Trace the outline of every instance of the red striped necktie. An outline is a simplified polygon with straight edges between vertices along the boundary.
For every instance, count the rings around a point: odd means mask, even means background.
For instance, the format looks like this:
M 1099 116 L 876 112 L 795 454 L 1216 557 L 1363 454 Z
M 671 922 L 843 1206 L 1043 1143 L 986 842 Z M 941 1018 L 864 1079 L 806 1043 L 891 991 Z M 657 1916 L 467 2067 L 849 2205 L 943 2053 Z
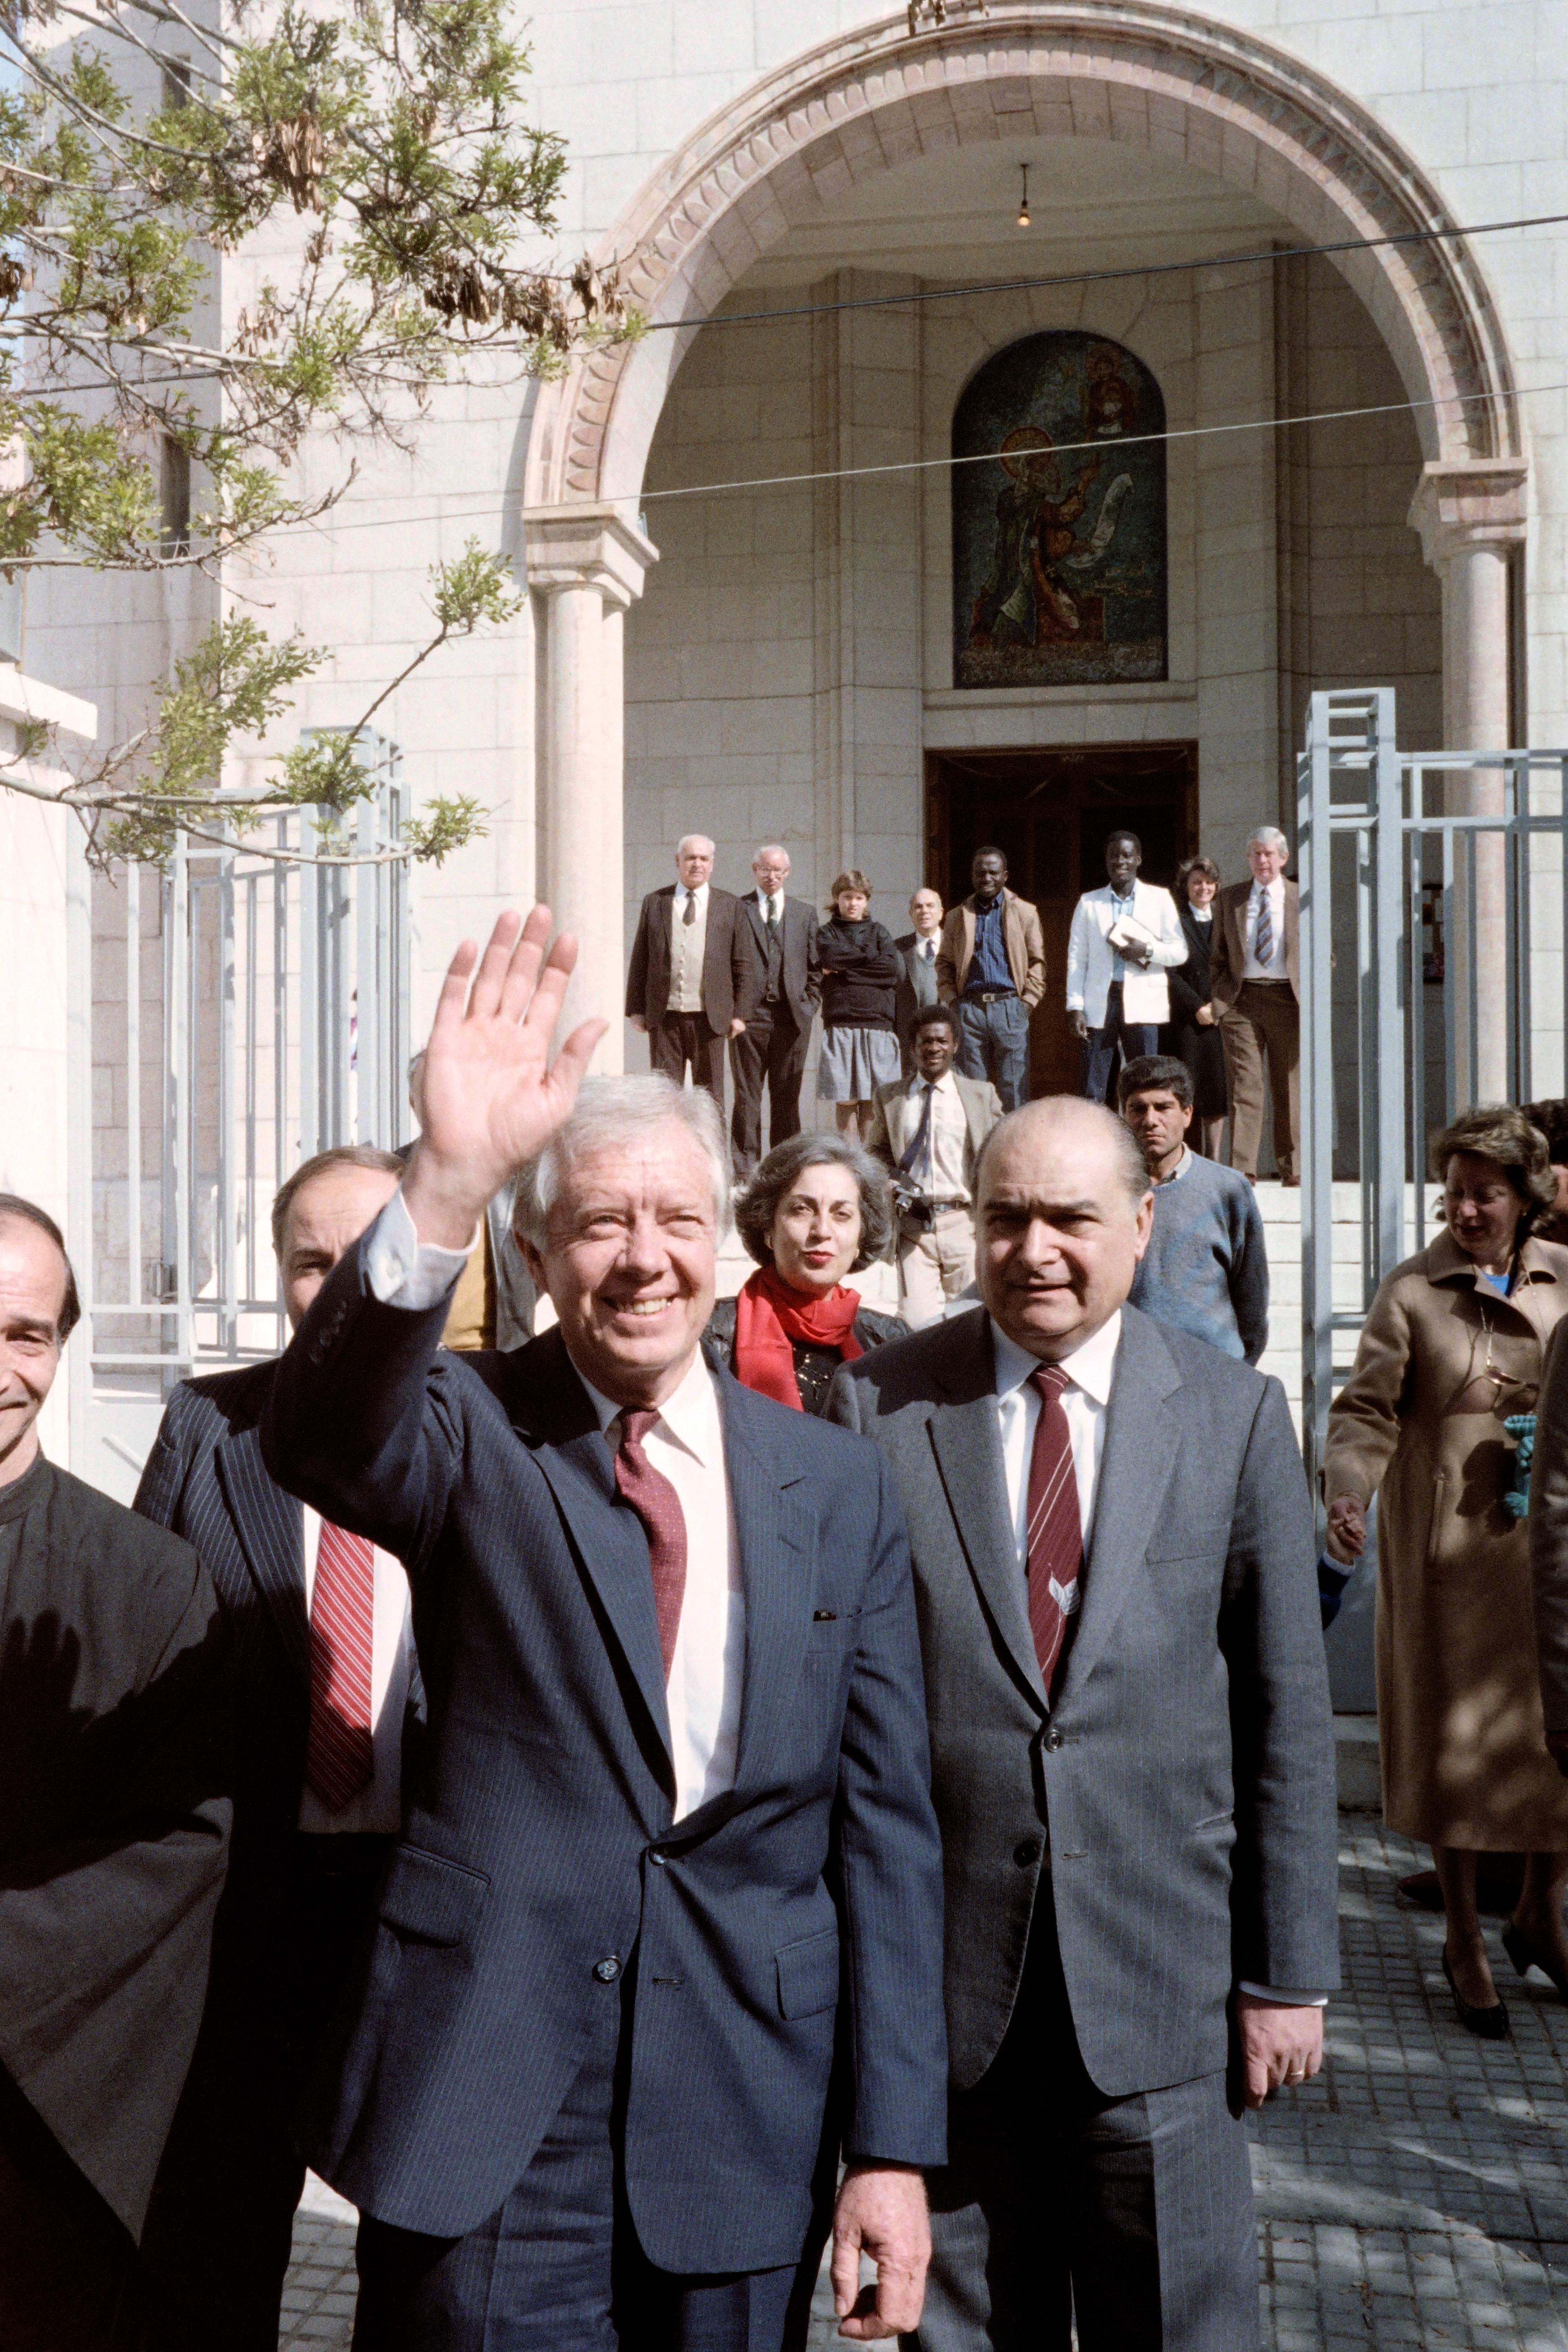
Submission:
M 372 1685 L 374 1616 L 374 1550 L 370 1540 L 321 1521 L 310 1612 L 310 1707 L 306 1770 L 307 1784 L 329 1811 L 338 1813 L 370 1783 L 373 1769 Z
M 1029 1617 L 1036 1652 L 1047 1696 L 1054 1702 L 1069 1620 L 1077 1609 L 1083 1552 L 1079 1501 L 1068 1419 L 1061 1400 L 1068 1377 L 1058 1365 L 1042 1365 L 1031 1375 L 1042 1400 L 1030 1461 L 1027 1491 L 1026 1566 Z
M 614 1465 L 618 1491 L 642 1522 L 647 1538 L 653 1592 L 665 1678 L 668 1682 L 681 1616 L 688 1562 L 688 1532 L 680 1498 L 672 1482 L 648 1462 L 643 1441 L 660 1417 L 655 1410 L 624 1408 L 619 1416 L 621 1437 Z

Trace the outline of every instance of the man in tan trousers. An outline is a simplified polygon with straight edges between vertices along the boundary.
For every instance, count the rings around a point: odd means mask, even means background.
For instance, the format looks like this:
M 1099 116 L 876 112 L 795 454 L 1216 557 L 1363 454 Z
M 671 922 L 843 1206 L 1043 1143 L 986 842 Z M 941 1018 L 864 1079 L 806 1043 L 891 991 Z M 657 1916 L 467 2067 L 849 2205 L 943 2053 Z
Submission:
M 1220 1024 L 1230 1094 L 1231 1164 L 1253 1182 L 1257 1178 L 1264 1106 L 1264 1066 L 1266 1057 L 1274 1107 L 1274 1144 L 1279 1176 L 1287 1187 L 1300 1183 L 1299 888 L 1283 872 L 1290 852 L 1285 835 L 1272 825 L 1256 827 L 1247 845 L 1252 881 L 1228 887 L 1218 895 L 1212 961 L 1212 1000 L 1195 1015 L 1201 1025 Z

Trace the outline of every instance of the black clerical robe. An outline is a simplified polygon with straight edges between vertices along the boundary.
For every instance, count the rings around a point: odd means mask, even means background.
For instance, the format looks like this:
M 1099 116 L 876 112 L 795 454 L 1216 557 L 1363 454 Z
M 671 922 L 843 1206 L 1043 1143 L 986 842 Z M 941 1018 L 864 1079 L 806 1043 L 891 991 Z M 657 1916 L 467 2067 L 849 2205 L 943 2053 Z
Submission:
M 223 1630 L 213 1589 L 192 1548 L 42 1459 L 0 1493 L 0 2126 L 11 2161 L 30 2168 L 39 2149 L 54 2181 L 79 2176 L 131 2240 L 140 2231 L 154 2172 L 192 2053 L 204 2003 L 213 1919 L 223 1881 L 229 1824 Z M 26 2251 L 0 2246 L 0 2268 Z

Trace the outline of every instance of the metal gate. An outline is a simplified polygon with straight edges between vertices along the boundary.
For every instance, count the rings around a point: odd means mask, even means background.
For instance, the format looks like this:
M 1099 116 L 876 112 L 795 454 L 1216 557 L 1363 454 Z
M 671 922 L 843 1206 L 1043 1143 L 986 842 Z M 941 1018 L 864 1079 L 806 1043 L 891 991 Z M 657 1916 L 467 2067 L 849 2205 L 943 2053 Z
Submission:
M 1568 754 L 1557 751 L 1402 753 L 1397 748 L 1393 689 L 1315 693 L 1299 770 L 1302 1128 L 1301 1253 L 1304 1446 L 1315 1492 L 1331 1394 L 1349 1371 L 1357 1336 L 1378 1285 L 1397 1263 L 1431 1239 L 1433 1199 L 1425 1171 L 1429 1141 L 1463 1107 L 1500 1096 L 1515 1103 L 1563 1091 L 1568 1014 Z M 1457 813 L 1443 803 L 1477 799 L 1476 780 L 1489 783 L 1484 813 Z M 1335 1252 L 1336 1192 L 1339 1232 L 1356 1232 L 1355 1253 Z
M 275 1189 L 302 1159 L 334 1143 L 364 1139 L 394 1147 L 410 1132 L 405 1076 L 409 1047 L 410 926 L 406 865 L 395 856 L 405 814 L 396 748 L 376 737 L 359 750 L 378 787 L 350 821 L 353 864 L 318 863 L 325 835 L 312 811 L 283 812 L 247 830 L 250 844 L 180 835 L 165 867 L 131 865 L 94 876 L 79 846 L 71 881 L 69 965 L 73 994 L 70 1090 L 71 1241 L 85 1308 L 71 1356 L 72 1463 L 81 1476 L 120 1496 L 132 1492 L 170 1387 L 191 1373 L 274 1354 L 287 1339 L 268 1217 Z

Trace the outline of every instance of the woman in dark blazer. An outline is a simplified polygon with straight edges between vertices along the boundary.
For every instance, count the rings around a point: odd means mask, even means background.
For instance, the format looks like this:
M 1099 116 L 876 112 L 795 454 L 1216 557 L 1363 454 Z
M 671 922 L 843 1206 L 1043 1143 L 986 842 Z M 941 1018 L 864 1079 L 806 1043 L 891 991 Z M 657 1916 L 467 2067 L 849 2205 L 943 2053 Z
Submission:
M 759 1267 L 736 1297 L 718 1300 L 703 1337 L 710 1350 L 743 1384 L 808 1413 L 821 1414 L 838 1367 L 905 1333 L 901 1320 L 868 1311 L 843 1276 L 884 1255 L 891 1231 L 888 1174 L 858 1143 L 845 1137 L 802 1133 L 768 1153 L 735 1204 L 736 1231 Z
M 1214 905 L 1222 881 L 1217 866 L 1206 857 L 1194 857 L 1179 866 L 1175 894 L 1181 923 L 1189 949 L 1186 962 L 1168 971 L 1173 1049 L 1186 1066 L 1193 1079 L 1196 1130 L 1189 1139 L 1206 1157 L 1218 1161 L 1228 1106 L 1226 1074 L 1220 1030 L 1215 1023 L 1201 1024 L 1198 1015 L 1211 1002 L 1211 954 L 1215 930 Z

